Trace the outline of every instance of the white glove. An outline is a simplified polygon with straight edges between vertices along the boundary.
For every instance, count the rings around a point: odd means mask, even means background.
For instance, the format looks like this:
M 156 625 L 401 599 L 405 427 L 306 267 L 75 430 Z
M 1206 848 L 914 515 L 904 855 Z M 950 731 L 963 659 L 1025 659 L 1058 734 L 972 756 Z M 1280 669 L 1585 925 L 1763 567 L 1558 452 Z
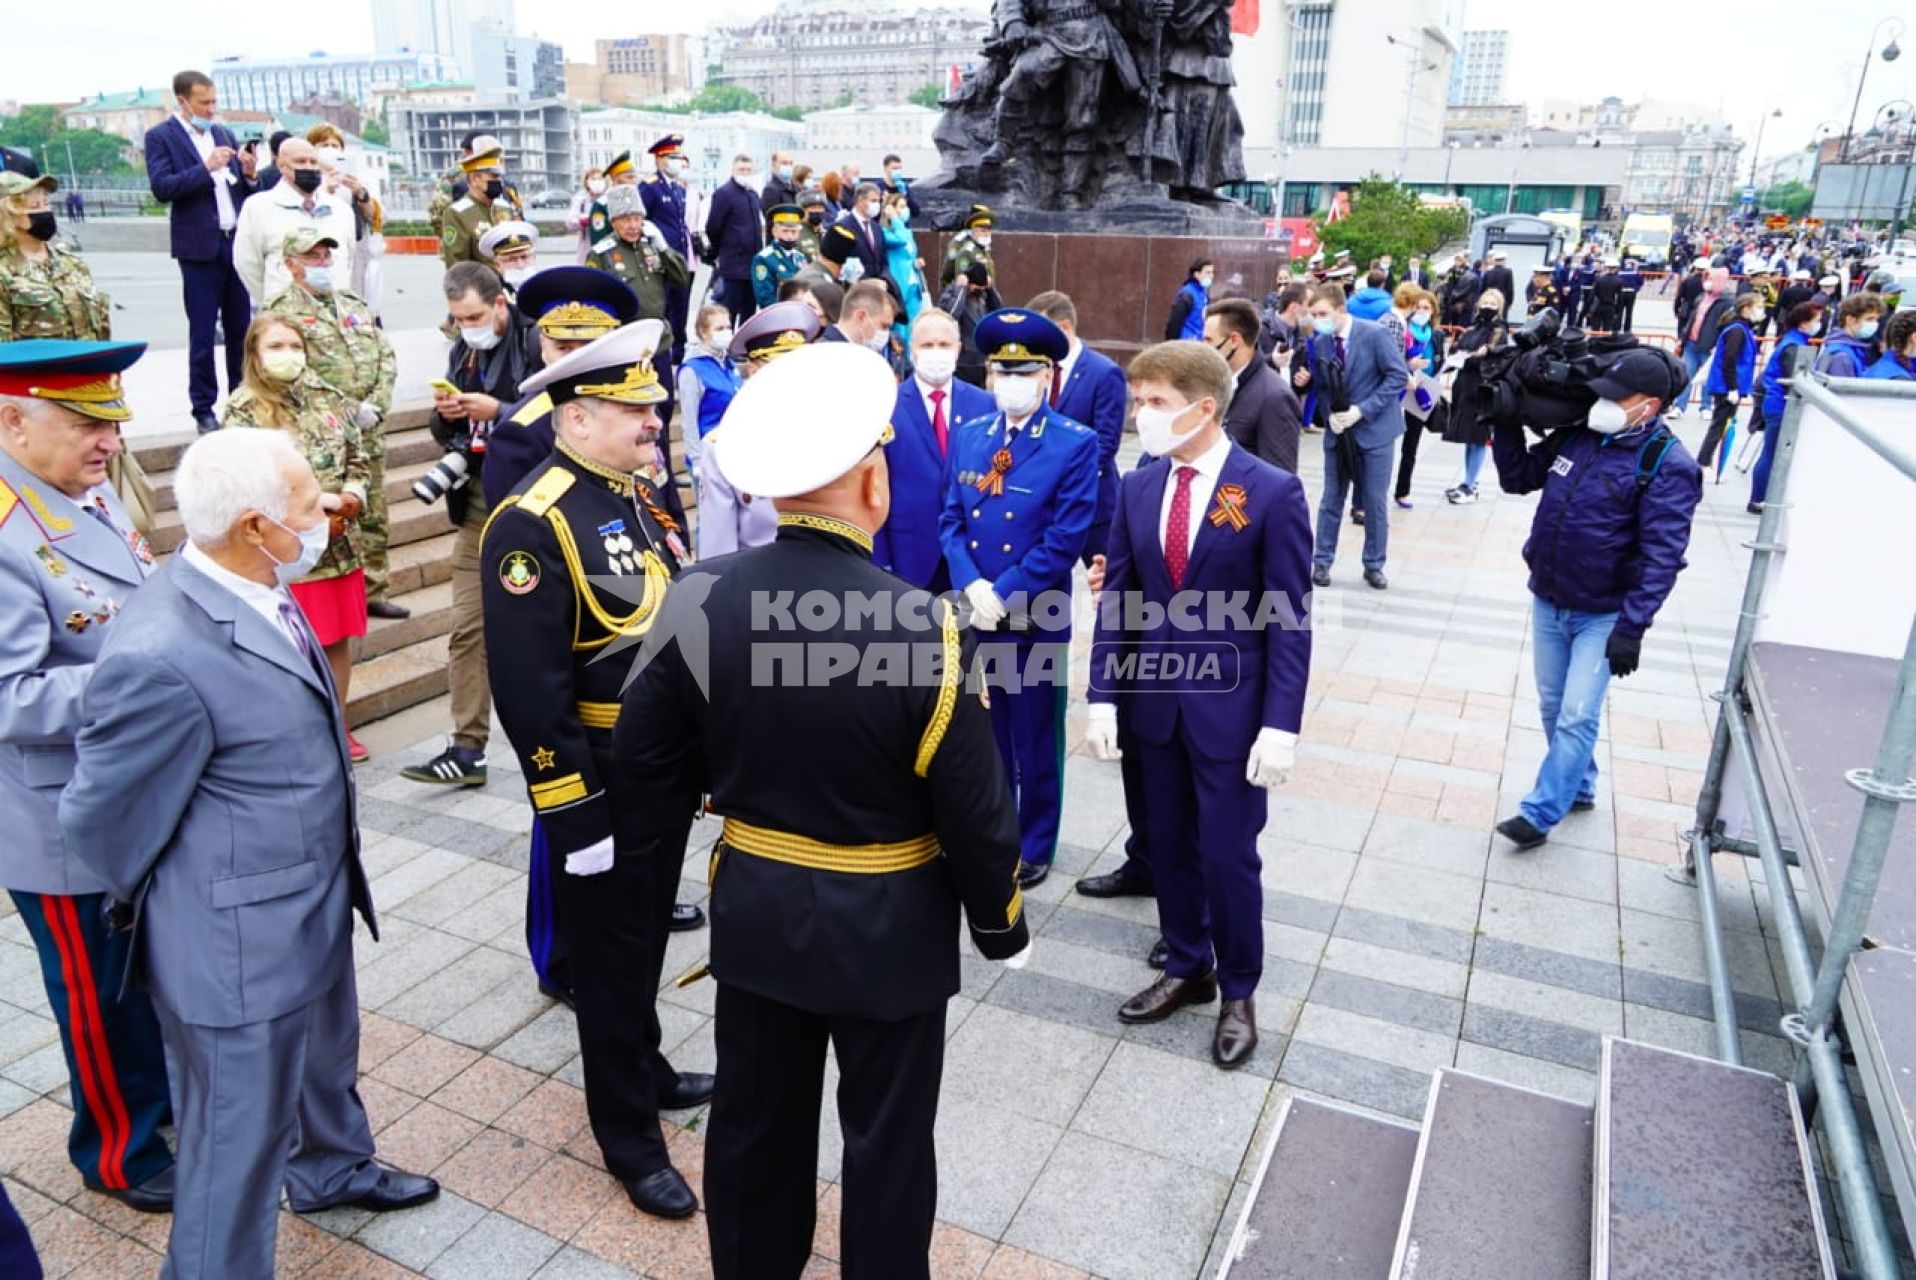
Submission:
M 1004 960 L 1003 963 L 1007 969 L 1016 970 L 1022 970 L 1028 965 L 1033 949 L 1033 943 L 1028 942 L 1026 946 L 1018 952 Z
M 380 422 L 380 415 L 374 406 L 367 402 L 362 402 L 357 409 L 355 416 L 355 423 L 362 430 L 371 430 Z
M 1006 606 L 989 581 L 980 577 L 965 588 L 965 594 L 973 609 L 973 625 L 981 629 L 995 628 L 1007 615 Z
M 643 224 L 642 238 L 656 249 L 663 251 L 668 249 L 669 245 L 658 226 L 649 220 Z
M 1360 420 L 1362 416 L 1361 410 L 1355 407 L 1345 410 L 1332 412 L 1329 416 L 1329 423 L 1334 434 L 1341 434 Z
M 1285 781 L 1290 770 L 1294 766 L 1297 735 L 1283 730 L 1266 727 L 1261 729 L 1251 748 L 1247 763 L 1247 783 L 1269 790 Z
M 1741 397 L 1739 392 L 1732 390 L 1726 393 L 1726 398 L 1729 404 L 1734 407 L 1740 404 Z
M 614 847 L 612 837 L 608 836 L 588 847 L 566 855 L 565 870 L 568 875 L 591 876 L 611 870 L 614 864 Z
M 1116 706 L 1109 703 L 1094 703 L 1089 706 L 1089 721 L 1085 738 L 1085 742 L 1094 759 L 1107 762 L 1120 760 L 1123 756 L 1117 744 Z

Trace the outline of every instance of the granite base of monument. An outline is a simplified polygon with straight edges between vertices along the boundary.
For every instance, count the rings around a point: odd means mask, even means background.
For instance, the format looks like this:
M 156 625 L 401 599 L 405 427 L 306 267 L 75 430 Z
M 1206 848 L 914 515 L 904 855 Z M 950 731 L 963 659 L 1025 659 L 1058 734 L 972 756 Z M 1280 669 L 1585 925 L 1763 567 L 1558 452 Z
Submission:
M 912 191 L 922 219 L 934 228 L 957 230 L 974 204 L 991 207 L 997 231 L 1079 234 L 1262 237 L 1266 220 L 1241 202 L 1220 198 L 1197 201 L 1172 199 L 1164 185 L 1145 182 L 1132 177 L 1105 183 L 1096 208 L 1049 210 L 1007 204 L 1005 194 L 986 183 L 967 183 L 962 168 L 955 179 L 942 175 L 914 184 Z
M 1005 305 L 1025 305 L 1035 294 L 1056 289 L 1071 296 L 1078 312 L 1078 332 L 1083 341 L 1120 362 L 1147 345 L 1161 340 L 1176 293 L 1188 277 L 1192 261 L 1209 257 L 1216 265 L 1211 298 L 1244 297 L 1258 304 L 1275 285 L 1276 270 L 1289 260 L 1284 243 L 1257 235 L 1145 235 L 1007 230 L 1001 220 L 994 229 L 992 245 L 997 287 Z M 917 236 L 928 280 L 938 281 L 952 232 L 918 231 Z

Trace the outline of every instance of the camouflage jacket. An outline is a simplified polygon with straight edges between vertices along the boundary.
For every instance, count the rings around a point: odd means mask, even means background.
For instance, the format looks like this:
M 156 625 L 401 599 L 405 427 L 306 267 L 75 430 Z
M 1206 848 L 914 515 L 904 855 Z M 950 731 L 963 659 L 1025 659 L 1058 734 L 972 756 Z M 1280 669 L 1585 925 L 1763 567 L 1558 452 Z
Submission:
M 291 398 L 296 421 L 287 429 L 295 446 L 313 469 L 322 493 L 352 493 L 365 507 L 370 468 L 354 418 L 358 404 L 322 381 L 309 369 L 293 388 Z M 316 581 L 344 576 L 361 566 L 354 537 L 357 525 L 349 523 L 345 532 L 333 539 L 316 567 L 301 581 Z M 267 427 L 259 418 L 263 407 L 251 388 L 243 386 L 229 397 L 221 426 Z
M 396 375 L 396 354 L 384 331 L 376 325 L 369 304 L 350 292 L 337 289 L 329 295 L 316 295 L 298 286 L 282 290 L 264 310 L 296 321 L 305 340 L 309 365 L 319 379 L 352 400 L 369 404 L 382 419 L 388 414 Z
M 605 236 L 592 244 L 586 265 L 612 274 L 629 286 L 639 299 L 639 318 L 666 318 L 665 293 L 666 287 L 690 285 L 691 274 L 684 258 L 670 248 L 662 250 L 645 241 L 634 244 L 620 240 L 616 235 Z
M 974 261 L 983 262 L 989 274 L 994 281 L 996 277 L 995 266 L 989 249 L 977 243 L 968 229 L 959 233 L 949 244 L 940 278 L 942 284 L 949 284 Z
M 12 243 L 0 243 L 0 341 L 34 338 L 104 340 L 111 338 L 110 301 L 95 285 L 88 268 L 78 255 L 58 246 L 49 246 L 49 256 L 42 262 L 30 261 Z

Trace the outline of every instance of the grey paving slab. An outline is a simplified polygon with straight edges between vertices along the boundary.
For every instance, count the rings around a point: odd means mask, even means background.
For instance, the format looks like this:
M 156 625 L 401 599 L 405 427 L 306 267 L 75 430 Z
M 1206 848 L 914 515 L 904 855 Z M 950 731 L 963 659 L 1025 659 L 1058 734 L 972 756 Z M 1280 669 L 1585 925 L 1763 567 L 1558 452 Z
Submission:
M 1606 853 L 1563 845 L 1552 831 L 1552 840 L 1543 849 L 1519 852 L 1505 840 L 1496 841 L 1485 869 L 1488 880 L 1610 905 L 1618 902 L 1618 863 L 1635 860 L 1616 858 L 1613 838 Z
M 577 1022 L 571 1011 L 562 1006 L 554 1006 L 493 1049 L 494 1055 L 512 1063 L 543 1074 L 549 1074 L 557 1070 L 578 1051 Z
M 1267 837 L 1259 841 L 1263 887 L 1301 897 L 1318 899 L 1334 903 L 1341 901 L 1357 863 L 1357 855 L 1344 851 L 1320 848 L 1287 840 L 1273 842 Z
M 1005 1107 L 948 1088 L 941 1097 L 935 1128 L 938 1157 L 938 1209 L 941 1220 L 996 1240 L 1004 1234 L 1065 1132 L 1062 1127 L 1008 1111 Z
M 1463 1039 L 1515 1053 L 1593 1072 L 1600 1063 L 1601 1033 L 1499 1008 L 1488 1004 L 1472 1003 L 1466 1008 L 1463 1024 Z
M 1610 960 L 1619 957 L 1617 909 L 1612 905 L 1590 902 L 1492 881 L 1484 885 L 1483 911 L 1479 924 L 1483 934 L 1597 960 Z
M 1464 964 L 1379 946 L 1342 936 L 1329 938 L 1320 960 L 1325 970 L 1348 974 L 1457 999 L 1463 999 L 1470 977 L 1470 969 Z
M 1505 939 L 1486 936 L 1477 940 L 1473 961 L 1474 967 L 1619 1000 L 1622 994 L 1622 967 L 1616 959 L 1591 959 Z
M 1137 923 L 1085 909 L 1076 904 L 1094 901 L 1078 895 L 1075 902 L 1060 904 L 1041 929 L 1042 937 L 1094 948 L 1110 953 L 1141 958 L 1147 954 L 1158 936 L 1156 926 Z
M 508 869 L 484 862 L 471 862 L 394 907 L 394 913 L 430 925 L 440 926 L 450 917 L 473 905 L 506 884 L 518 884 L 523 890 L 523 882 Z
M 435 1034 L 475 1048 L 489 1049 L 516 1033 L 553 1007 L 555 1002 L 540 993 L 530 963 L 515 955 L 511 976 L 434 1027 Z
M 451 1192 L 442 1191 L 435 1200 L 406 1211 L 376 1215 L 353 1237 L 375 1252 L 416 1271 L 423 1271 L 487 1214 L 481 1207 Z
M 1271 797 L 1267 829 L 1318 846 L 1355 852 L 1361 849 L 1371 824 L 1373 814 L 1331 802 L 1296 796 L 1278 790 Z
M 1136 1043 L 1124 1043 L 1112 1054 L 1073 1122 L 1073 1129 L 1201 1167 L 1229 1179 L 1236 1175 L 1270 1087 L 1267 1080 L 1216 1067 Z
M 1328 931 L 1338 914 L 1339 906 L 1337 902 L 1295 894 L 1279 890 L 1265 889 L 1263 895 L 1263 916 L 1265 920 L 1317 931 Z
M 1005 1235 L 1005 1242 L 1113 1280 L 1162 1280 L 1170 1276 L 1196 1276 L 1231 1192 L 1231 1181 L 1193 1166 L 1081 1133 L 1067 1133 Z
M 42 1047 L 15 1059 L 0 1070 L 0 1076 L 38 1095 L 49 1093 L 64 1086 L 68 1077 L 63 1048 L 56 1042 Z
M 1099 1035 L 1116 1037 L 1123 1029 L 1116 1016 L 1123 999 L 1114 999 L 1111 993 L 1027 969 L 1020 971 L 1005 971 L 984 997 L 984 1003 L 1018 1011 L 1053 1022 L 1072 1025 Z M 1152 980 L 1147 976 L 1139 985 L 1140 990 Z
M 1279 1067 L 1278 1080 L 1324 1096 L 1351 1102 L 1391 1115 L 1412 1119 L 1421 1117 L 1430 1082 L 1429 1072 L 1417 1071 L 1322 1045 L 1292 1040 Z
M 633 1273 L 568 1244 L 561 1248 L 535 1275 L 534 1280 L 633 1280 Z
M 1212 1047 L 1218 1019 L 1215 1010 L 1186 1009 L 1161 1022 L 1126 1026 L 1122 1038 L 1125 1043 L 1146 1046 L 1206 1064 L 1212 1064 Z M 1254 1002 L 1259 1039 L 1250 1057 L 1235 1069 L 1238 1074 L 1255 1076 L 1267 1080 L 1274 1076 L 1301 1007 L 1297 1002 L 1260 998 Z
M 1334 936 L 1345 937 L 1383 947 L 1458 963 L 1469 963 L 1475 941 L 1471 931 L 1407 919 L 1347 904 L 1340 911 L 1332 932 Z
M 1125 999 L 1149 984 L 1157 975 L 1144 963 L 1144 953 L 1122 955 L 1045 936 L 1040 945 L 1034 948 L 1029 967 L 1031 971 Z
M 1313 1043 L 1355 1055 L 1385 1061 L 1412 1071 L 1426 1072 L 1453 1063 L 1457 1035 L 1423 1031 L 1315 1002 L 1307 1002 L 1293 1032 L 1293 1043 Z
M 1486 833 L 1456 826 L 1397 815 L 1379 813 L 1367 833 L 1362 848 L 1365 855 L 1461 875 L 1481 875 L 1487 858 L 1490 839 Z
M 947 1045 L 943 1087 L 1056 1126 L 1068 1125 L 1117 1045 L 1115 1038 L 1085 1031 L 1075 1026 L 987 1003 L 975 1009 Z M 1112 1025 L 1118 1028 L 1113 1010 Z
M 53 1019 L 20 1010 L 0 1022 L 0 1064 L 10 1064 L 58 1040 L 58 1025 Z
M 1685 921 L 1627 909 L 1621 911 L 1625 966 L 1694 981 L 1707 981 L 1701 936 L 1695 925 Z M 1737 991 L 1774 999 L 1777 995 L 1775 978 L 1761 937 L 1736 930 L 1724 930 L 1723 938 L 1732 984 Z
M 1494 1080 L 1545 1093 L 1584 1105 L 1591 1105 L 1595 1101 L 1599 1078 L 1595 1073 L 1465 1040 L 1459 1044 L 1456 1064 L 1459 1069 Z
M 1708 983 L 1650 972 L 1626 966 L 1623 971 L 1624 998 L 1631 1002 L 1697 1018 L 1710 1019 L 1715 1016 Z M 1765 1034 L 1775 1034 L 1784 1009 L 1778 1000 L 1735 990 L 1733 994 L 1739 1027 Z
M 527 985 L 536 986 L 528 966 L 516 957 L 489 947 L 477 947 L 467 952 L 441 970 L 382 1005 L 380 1012 L 423 1029 L 433 1030 L 512 978 L 524 976 Z
M 1319 970 L 1309 992 L 1309 1001 L 1443 1036 L 1455 1036 L 1463 1010 L 1463 1001 L 1340 971 L 1329 967 Z
M 1482 882 L 1474 876 L 1463 876 L 1402 863 L 1367 857 L 1357 866 L 1344 900 L 1350 906 L 1451 929 L 1468 930 L 1476 925 L 1482 893 Z
M 1622 1002 L 1613 996 L 1601 996 L 1501 973 L 1485 968 L 1473 969 L 1468 999 L 1473 1006 L 1480 1004 L 1606 1034 L 1623 1034 Z
M 37 1099 L 39 1094 L 9 1080 L 0 1079 L 0 1118 L 10 1115 Z
M 524 1280 L 539 1271 L 560 1249 L 563 1242 L 497 1212 L 490 1212 L 434 1260 L 425 1273 L 432 1280 Z

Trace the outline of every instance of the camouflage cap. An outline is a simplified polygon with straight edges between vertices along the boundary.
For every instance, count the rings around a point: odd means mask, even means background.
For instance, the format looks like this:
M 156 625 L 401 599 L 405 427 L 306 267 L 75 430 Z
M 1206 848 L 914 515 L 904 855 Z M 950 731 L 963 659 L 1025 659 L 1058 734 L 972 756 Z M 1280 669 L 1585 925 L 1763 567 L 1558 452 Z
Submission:
M 37 188 L 51 192 L 58 189 L 57 180 L 50 175 L 33 177 L 11 170 L 0 172 L 0 198 L 11 199 Z
M 282 240 L 282 251 L 285 256 L 293 256 L 305 253 L 322 244 L 335 249 L 339 247 L 338 241 L 317 228 L 309 227 L 301 227 L 288 232 Z

